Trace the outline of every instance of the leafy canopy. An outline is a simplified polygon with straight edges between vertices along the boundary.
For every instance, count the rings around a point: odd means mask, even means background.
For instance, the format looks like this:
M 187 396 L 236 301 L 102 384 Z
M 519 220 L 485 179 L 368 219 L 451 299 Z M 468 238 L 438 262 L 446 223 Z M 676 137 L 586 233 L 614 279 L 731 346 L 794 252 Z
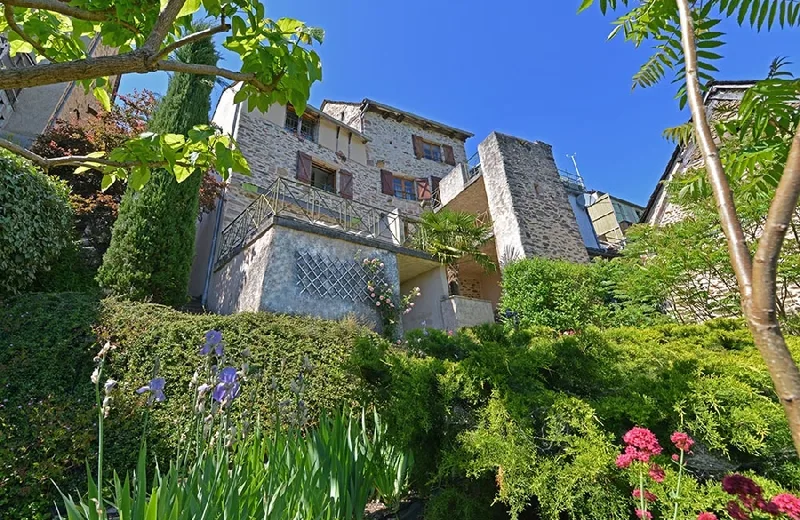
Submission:
M 79 80 L 109 111 L 111 103 L 112 76 L 127 73 L 143 73 L 160 70 L 207 75 L 244 82 L 234 101 L 248 103 L 248 108 L 266 110 L 273 102 L 290 103 L 300 112 L 304 111 L 312 84 L 322 78 L 319 56 L 311 47 L 316 42 L 321 44 L 324 34 L 321 29 L 308 27 L 300 21 L 286 18 L 274 20 L 266 17 L 264 3 L 258 0 L 73 0 L 68 3 L 52 0 L 8 0 L 0 2 L 6 15 L 0 18 L 0 32 L 8 34 L 11 54 L 34 52 L 37 60 L 50 62 L 23 69 L 0 71 L 0 87 L 19 88 Z M 109 153 L 97 153 L 54 161 L 27 152 L 6 141 L 0 145 L 25 156 L 44 167 L 73 164 L 100 169 L 105 173 L 104 188 L 118 179 L 128 179 L 132 187 L 139 188 L 149 180 L 152 168 L 166 168 L 181 182 L 197 168 L 205 170 L 212 167 L 226 177 L 230 171 L 249 174 L 246 161 L 230 137 L 207 125 L 199 125 L 186 135 L 145 133 Z M 220 33 L 225 34 L 222 45 L 241 59 L 242 67 L 237 71 L 211 66 L 183 63 L 171 57 L 176 50 L 198 39 Z M 202 11 L 217 24 L 192 33 L 191 21 Z

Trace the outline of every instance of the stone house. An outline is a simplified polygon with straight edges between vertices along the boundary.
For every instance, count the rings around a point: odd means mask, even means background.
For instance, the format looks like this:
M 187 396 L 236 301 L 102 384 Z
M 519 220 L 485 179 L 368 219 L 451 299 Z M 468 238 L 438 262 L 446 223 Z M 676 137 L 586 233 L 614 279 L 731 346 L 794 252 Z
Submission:
M 0 136 L 24 147 L 29 147 L 37 137 L 58 120 L 75 121 L 95 116 L 101 109 L 99 102 L 76 81 L 21 89 L 0 89 Z M 36 66 L 35 55 L 19 53 L 12 57 L 9 52 L 9 43 L 5 35 L 0 35 L 0 68 L 15 68 Z M 105 56 L 117 51 L 104 46 L 98 38 L 88 43 L 88 53 L 92 56 Z M 115 93 L 119 83 L 119 77 L 112 77 L 111 81 Z
M 300 117 L 291 106 L 275 104 L 264 113 L 233 103 L 236 86 L 224 91 L 212 120 L 236 139 L 251 168 L 251 176 L 232 175 L 216 211 L 200 221 L 190 291 L 214 312 L 266 311 L 316 315 L 334 320 L 354 313 L 367 323 L 379 323 L 375 305 L 365 287 L 372 274 L 364 272 L 363 259 L 378 258 L 384 266 L 378 275 L 400 296 L 419 286 L 422 294 L 403 321 L 403 328 L 429 327 L 451 329 L 492 321 L 500 295 L 500 272 L 487 273 L 467 259 L 460 267 L 459 294 L 451 294 L 444 268 L 429 255 L 414 248 L 412 238 L 422 211 L 463 210 L 492 223 L 493 234 L 485 250 L 500 265 L 515 258 L 541 256 L 587 263 L 590 257 L 549 145 L 494 133 L 485 138 L 471 164 L 467 157 L 465 143 L 473 134 L 369 99 L 353 102 L 324 100 L 319 109 L 308 107 Z

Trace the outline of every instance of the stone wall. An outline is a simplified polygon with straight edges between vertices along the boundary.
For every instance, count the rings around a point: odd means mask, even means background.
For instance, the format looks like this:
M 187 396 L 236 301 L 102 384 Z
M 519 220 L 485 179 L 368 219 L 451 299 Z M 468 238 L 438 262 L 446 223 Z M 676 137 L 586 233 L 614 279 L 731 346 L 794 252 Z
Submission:
M 446 163 L 415 157 L 412 138 L 415 135 L 433 143 L 452 146 L 454 153 L 455 163 L 467 161 L 464 142 L 434 131 L 423 128 L 407 120 L 399 121 L 376 112 L 368 111 L 362 116 L 363 133 L 371 139 L 368 145 L 368 164 L 389 170 L 395 173 L 417 178 L 425 178 L 432 176 L 443 178 L 452 171 L 453 166 Z
M 464 327 L 470 327 L 483 324 L 494 323 L 494 311 L 490 302 L 485 300 L 473 299 L 461 296 L 451 296 L 441 301 L 442 309 L 442 314 L 446 330 L 454 331 Z
M 323 102 L 321 110 L 329 115 L 358 130 L 363 133 L 361 117 L 361 103 L 343 102 L 329 101 L 327 100 Z
M 419 203 L 400 199 L 381 193 L 380 168 L 364 165 L 352 160 L 343 160 L 332 150 L 311 141 L 301 139 L 268 120 L 263 114 L 257 111 L 249 112 L 241 108 L 237 113 L 236 138 L 242 152 L 247 159 L 252 173 L 250 176 L 232 175 L 225 193 L 226 201 L 223 228 L 237 217 L 258 195 L 244 189 L 243 184 L 252 185 L 263 191 L 267 190 L 279 176 L 295 180 L 297 165 L 297 152 L 301 151 L 312 156 L 313 160 L 338 171 L 344 169 L 353 174 L 353 200 L 384 209 L 388 212 L 398 209 L 404 215 L 418 215 L 421 211 Z
M 350 287 L 360 295 L 363 288 L 359 279 L 348 277 L 346 268 L 352 267 L 353 272 L 358 269 L 362 258 L 379 258 L 385 265 L 383 279 L 394 288 L 395 296 L 399 295 L 399 279 L 396 254 L 383 249 L 356 244 L 351 242 L 275 224 L 264 232 L 241 252 L 214 272 L 207 306 L 216 313 L 227 314 L 246 311 L 263 311 L 301 315 L 312 315 L 327 319 L 341 319 L 353 314 L 363 323 L 374 328 L 379 328 L 380 319 L 373 303 L 345 295 L 343 287 Z M 333 271 L 316 278 L 316 274 L 324 271 L 308 270 L 309 263 L 300 261 L 298 255 L 306 255 L 306 260 L 330 266 L 334 264 L 345 266 L 337 277 L 332 277 Z M 304 283 L 330 292 L 326 297 L 304 289 Z
M 579 231 L 575 215 L 569 203 L 565 189 L 561 182 L 550 145 L 540 142 L 531 142 L 494 132 L 479 145 L 482 174 L 486 189 L 490 213 L 494 224 L 498 258 L 503 262 L 525 256 L 534 256 L 588 263 L 589 257 Z

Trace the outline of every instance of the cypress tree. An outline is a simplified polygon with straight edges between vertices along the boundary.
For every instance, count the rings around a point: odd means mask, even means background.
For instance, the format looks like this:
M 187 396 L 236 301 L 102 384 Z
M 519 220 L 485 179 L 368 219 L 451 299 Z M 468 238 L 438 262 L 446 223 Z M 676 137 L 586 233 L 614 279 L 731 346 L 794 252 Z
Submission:
M 98 276 L 99 284 L 110 293 L 131 299 L 149 301 L 175 306 L 186 302 L 188 283 L 194 252 L 195 229 L 199 208 L 199 193 L 204 172 L 197 170 L 180 184 L 166 171 L 154 171 L 149 182 L 139 191 L 127 190 L 120 207 L 118 219 L 114 225 L 110 247 L 105 254 Z M 160 102 L 149 124 L 149 129 L 154 132 L 184 134 L 195 125 L 209 123 L 210 97 L 214 82 L 213 78 L 175 72 L 170 80 L 167 92 Z M 192 43 L 177 50 L 177 57 L 181 62 L 216 65 L 218 56 L 212 41 L 208 39 Z

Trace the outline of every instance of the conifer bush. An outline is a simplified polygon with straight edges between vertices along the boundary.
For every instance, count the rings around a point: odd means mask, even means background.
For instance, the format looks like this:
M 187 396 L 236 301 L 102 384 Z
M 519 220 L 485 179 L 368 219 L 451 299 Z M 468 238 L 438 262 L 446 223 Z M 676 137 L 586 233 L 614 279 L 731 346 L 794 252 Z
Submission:
M 196 171 L 180 182 L 172 174 L 157 169 L 141 190 L 128 189 L 121 203 L 118 219 L 113 228 L 111 243 L 98 274 L 100 285 L 113 294 L 135 300 L 148 301 L 176 306 L 186 303 L 189 278 L 194 254 L 194 242 L 199 205 L 200 189 L 205 172 Z M 148 127 L 152 132 L 186 134 L 193 126 L 208 123 L 213 78 L 177 73 L 170 80 L 167 92 L 159 104 Z M 211 39 L 191 43 L 177 51 L 177 59 L 189 63 L 215 65 L 219 57 Z
M 67 185 L 40 172 L 25 160 L 8 152 L 0 152 L 0 298 L 26 289 L 33 284 L 37 276 L 48 270 L 73 239 L 73 214 L 69 204 Z

